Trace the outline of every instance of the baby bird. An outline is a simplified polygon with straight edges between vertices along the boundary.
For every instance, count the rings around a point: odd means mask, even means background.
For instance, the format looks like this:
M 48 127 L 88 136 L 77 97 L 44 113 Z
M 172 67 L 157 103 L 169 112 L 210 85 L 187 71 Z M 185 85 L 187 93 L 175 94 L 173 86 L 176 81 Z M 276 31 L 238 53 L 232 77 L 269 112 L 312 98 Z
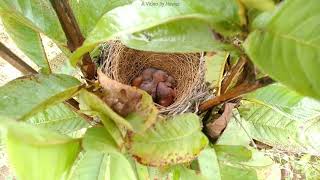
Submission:
M 162 106 L 166 107 L 172 104 L 173 102 L 175 97 L 175 93 L 173 89 L 172 88 L 167 86 L 165 82 L 159 82 L 157 88 L 157 102 Z
M 162 106 L 166 107 L 170 105 L 174 102 L 176 95 L 176 82 L 172 76 L 168 75 L 168 73 L 162 70 L 157 69 L 153 68 L 146 68 L 142 73 L 142 74 L 132 80 L 131 85 L 141 89 L 145 91 L 152 96 L 154 102 L 155 102 Z

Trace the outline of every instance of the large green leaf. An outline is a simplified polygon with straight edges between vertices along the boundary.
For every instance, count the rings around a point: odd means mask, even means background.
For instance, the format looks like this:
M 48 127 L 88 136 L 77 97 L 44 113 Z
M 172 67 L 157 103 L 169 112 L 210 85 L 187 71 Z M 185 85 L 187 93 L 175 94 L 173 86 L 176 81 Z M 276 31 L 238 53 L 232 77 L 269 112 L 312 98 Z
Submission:
M 131 3 L 133 1 L 131 0 L 97 0 L 93 1 L 83 0 L 70 0 L 69 2 L 80 28 L 85 38 L 88 34 L 94 27 L 100 18 L 107 12 L 119 6 L 120 6 Z
M 66 39 L 58 19 L 51 5 L 49 0 L 0 0 L 0 12 L 1 16 L 11 17 L 23 24 L 33 29 L 38 32 L 42 32 L 43 33 L 61 45 L 66 45 Z
M 135 159 L 131 158 L 129 159 L 131 163 L 131 164 L 135 171 L 137 178 L 140 180 L 140 179 L 145 180 L 154 180 L 152 179 L 165 180 L 170 179 L 171 176 L 172 178 L 172 172 L 169 171 L 165 168 L 163 169 L 155 167 L 147 166 L 145 166 L 137 162 Z
M 248 179 L 252 180 L 265 179 L 280 179 L 281 175 L 279 167 L 275 167 L 273 161 L 262 153 L 255 150 L 250 150 L 244 147 L 238 146 L 228 146 L 214 145 L 214 149 L 216 152 L 220 169 L 221 179 L 232 179 L 239 180 Z
M 307 97 L 302 96 L 280 84 L 274 84 L 258 90 L 245 96 L 245 99 L 239 109 L 241 117 L 241 122 L 251 137 L 267 144 L 283 149 L 291 151 L 300 151 L 315 154 L 319 154 L 320 150 L 320 145 L 317 140 L 320 132 L 320 127 L 319 123 L 320 115 L 320 102 Z
M 252 152 L 247 148 L 243 146 L 233 145 L 214 145 L 214 149 L 216 153 L 219 160 L 222 161 L 226 160 L 231 161 L 237 162 L 246 161 L 250 160 L 252 156 Z
M 221 178 L 219 166 L 217 156 L 214 149 L 212 148 L 208 148 L 204 150 L 203 150 L 198 157 L 198 162 L 200 171 L 203 176 L 207 178 L 207 180 L 221 180 Z
M 88 151 L 98 151 L 108 153 L 116 153 L 120 152 L 119 149 L 119 148 L 115 142 L 112 137 L 107 131 L 104 127 L 96 127 L 92 128 L 89 128 L 86 133 L 83 139 L 83 148 Z
M 239 0 L 248 8 L 252 8 L 260 10 L 273 10 L 275 6 L 275 2 L 274 4 L 273 0 Z
M 283 83 L 293 89 L 308 96 L 311 96 L 320 99 L 320 72 L 318 67 L 320 66 L 320 34 L 318 33 L 320 30 L 319 22 L 320 14 L 320 0 L 310 0 L 306 1 L 302 0 L 291 0 L 289 1 L 285 1 L 282 5 L 273 15 L 264 28 L 258 29 L 250 34 L 245 44 L 245 49 L 248 55 L 261 70 L 268 74 L 273 78 Z
M 14 80 L 6 84 L 0 88 L 0 115 L 11 117 L 17 119 L 25 119 L 47 108 L 51 105 L 61 102 L 71 97 L 79 90 L 80 86 L 80 82 L 75 78 L 71 76 L 63 75 L 59 75 L 37 75 L 29 76 Z
M 267 106 L 271 108 L 281 114 L 290 118 L 300 120 L 304 120 L 313 119 L 320 116 L 320 102 L 316 100 L 306 97 L 302 96 L 295 92 L 280 84 L 274 84 L 258 90 L 245 96 L 246 100 Z
M 172 178 L 172 179 L 177 180 L 206 180 L 208 179 L 200 174 L 197 174 L 197 172 L 193 170 L 187 168 L 182 165 L 176 165 L 178 166 L 174 166 L 171 171 L 173 177 Z
M 100 180 L 108 179 L 112 180 L 114 179 L 135 180 L 136 178 L 135 174 L 131 165 L 125 155 L 120 153 L 120 149 L 110 134 L 102 127 L 95 127 L 87 130 L 82 143 L 83 147 L 85 151 L 75 165 L 72 171 L 71 176 L 71 180 L 78 179 L 95 179 Z
M 29 117 L 26 121 L 30 123 L 39 127 L 42 127 L 54 130 L 59 132 L 60 133 L 65 134 L 69 134 L 78 130 L 80 130 L 83 128 L 87 128 L 89 125 L 79 114 L 75 112 L 68 108 L 68 106 L 62 103 L 52 106 L 48 108 L 43 111 L 39 112 L 30 118 Z
M 206 136 L 201 132 L 201 128 L 199 118 L 195 114 L 188 113 L 176 116 L 175 116 L 166 120 L 160 120 L 152 127 L 147 130 L 143 133 L 139 134 L 133 134 L 130 138 L 129 147 L 129 151 L 140 163 L 148 165 L 157 166 L 163 166 L 173 164 L 188 162 L 194 159 L 200 152 L 208 143 Z
M 23 123 L 19 123 L 10 119 L 4 118 L 0 118 L 0 126 L 6 133 L 6 146 L 10 164 L 15 171 L 18 178 L 24 180 L 41 180 L 46 179 L 50 180 L 61 179 L 66 179 L 70 169 L 80 150 L 80 141 L 76 139 L 72 139 L 68 137 L 49 130 L 33 126 Z M 24 164 L 28 161 L 28 165 Z
M 7 33 L 8 33 L 15 43 L 19 49 L 20 49 L 37 65 L 41 68 L 42 68 L 42 71 L 47 73 L 50 72 L 50 68 L 42 43 L 40 36 L 40 34 L 27 26 L 19 22 L 15 19 L 9 16 L 2 16 L 1 19 L 5 28 Z
M 243 101 L 242 107 L 240 105 L 239 111 L 241 116 L 247 123 L 243 122 L 248 131 L 251 137 L 257 140 L 270 145 L 283 149 L 291 151 L 306 152 L 314 154 L 319 154 L 320 150 L 320 144 L 318 140 L 320 133 L 320 117 L 313 119 L 309 120 L 295 119 L 290 118 L 269 107 L 265 105 L 253 102 L 247 101 Z
M 222 134 L 219 138 L 215 144 L 218 145 L 238 145 L 247 147 L 250 143 L 250 134 L 246 132 L 244 128 L 246 128 L 241 124 L 243 123 L 238 112 L 236 113 L 235 114 L 235 110 L 233 110 L 234 112 L 232 117 L 229 121 L 226 128 L 225 129 Z
M 90 179 L 95 180 L 135 180 L 137 179 L 131 166 L 129 162 L 126 157 L 120 154 L 109 154 L 101 152 L 93 151 L 86 151 L 80 159 L 73 171 L 69 179 L 72 180 L 86 180 Z
M 192 20 L 181 20 L 176 22 L 172 22 L 155 27 L 145 31 L 121 36 L 121 42 L 127 46 L 131 48 L 140 50 L 158 52 L 190 52 L 213 51 L 219 49 L 223 49 L 223 44 L 215 39 L 211 29 L 208 25 L 200 21 Z
M 158 26 L 164 24 L 184 19 L 193 19 L 203 21 L 216 31 L 226 34 L 234 34 L 239 32 L 241 24 L 238 14 L 238 5 L 236 1 L 232 0 L 215 0 L 193 1 L 184 0 L 177 2 L 179 4 L 173 6 L 167 5 L 159 8 L 161 1 L 159 0 L 153 2 L 159 4 L 152 6 L 146 4 L 146 2 L 137 0 L 132 3 L 132 4 L 120 7 L 110 11 L 103 16 L 89 35 L 83 45 L 75 52 L 71 58 L 72 65 L 75 65 L 78 59 L 87 52 L 92 50 L 97 44 L 123 35 L 137 32 Z

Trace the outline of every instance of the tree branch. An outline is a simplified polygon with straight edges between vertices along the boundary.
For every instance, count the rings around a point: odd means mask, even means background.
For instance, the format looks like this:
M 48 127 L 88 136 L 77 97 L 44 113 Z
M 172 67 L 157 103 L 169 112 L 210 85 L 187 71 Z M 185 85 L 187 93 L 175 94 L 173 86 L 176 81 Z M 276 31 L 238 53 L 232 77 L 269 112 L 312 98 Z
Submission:
M 84 40 L 84 38 L 77 23 L 70 6 L 68 0 L 50 0 L 51 3 L 59 19 L 61 25 L 68 41 L 68 47 L 71 52 L 75 51 L 77 48 L 81 46 Z M 90 53 L 88 53 L 84 55 L 80 65 L 81 70 L 84 76 L 87 80 L 92 80 L 95 78 L 96 72 L 96 67 L 89 54 Z
M 0 57 L 1 57 L 15 68 L 21 72 L 21 73 L 25 75 L 34 74 L 38 72 L 22 60 L 17 56 L 9 49 L 2 43 L 0 43 Z
M 274 83 L 274 81 L 269 77 L 264 77 L 257 80 L 253 83 L 247 82 L 246 81 L 238 86 L 228 91 L 224 94 L 220 96 L 215 97 L 203 103 L 199 106 L 199 110 L 202 112 L 207 110 L 224 102 L 232 100 L 240 96 L 253 91 L 257 89 L 268 85 Z

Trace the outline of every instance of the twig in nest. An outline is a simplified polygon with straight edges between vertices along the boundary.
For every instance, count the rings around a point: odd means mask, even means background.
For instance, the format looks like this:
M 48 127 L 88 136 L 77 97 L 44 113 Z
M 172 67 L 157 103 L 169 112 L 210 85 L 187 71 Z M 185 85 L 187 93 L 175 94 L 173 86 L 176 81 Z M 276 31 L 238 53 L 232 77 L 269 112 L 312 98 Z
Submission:
M 268 85 L 274 83 L 274 81 L 269 77 L 264 77 L 257 80 L 253 83 L 247 82 L 245 82 L 221 95 L 222 96 L 217 96 L 205 102 L 200 105 L 199 110 L 203 112 L 211 108 L 227 101 L 232 100 L 240 96 L 253 91 L 257 89 Z
M 238 74 L 239 74 L 246 63 L 247 62 L 246 59 L 241 57 L 238 61 L 236 65 L 233 66 L 228 74 L 224 79 L 222 83 L 221 90 L 221 94 L 224 94 L 230 87 L 233 81 L 234 83 L 235 79 L 236 77 L 237 79 Z
M 75 51 L 77 48 L 81 46 L 84 40 L 84 38 L 82 34 L 74 16 L 71 8 L 68 1 L 64 0 L 50 0 L 51 3 L 59 19 L 60 23 L 68 41 L 68 47 L 71 52 Z M 91 80 L 95 78 L 96 72 L 96 67 L 89 54 L 90 53 L 88 53 L 83 56 L 80 67 L 82 72 L 85 77 L 85 79 L 87 79 Z M 91 82 L 86 81 L 89 83 Z

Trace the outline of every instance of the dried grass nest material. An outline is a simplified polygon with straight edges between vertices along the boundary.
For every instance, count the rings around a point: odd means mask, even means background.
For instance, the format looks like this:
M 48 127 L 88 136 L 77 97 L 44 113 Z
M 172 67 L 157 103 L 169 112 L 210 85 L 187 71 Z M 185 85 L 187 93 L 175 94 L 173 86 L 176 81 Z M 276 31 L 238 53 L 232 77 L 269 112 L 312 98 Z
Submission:
M 197 112 L 199 103 L 208 95 L 208 91 L 204 82 L 204 59 L 202 54 L 190 54 L 192 53 L 184 54 L 162 53 L 149 52 L 136 50 L 127 47 L 117 41 L 113 41 L 107 43 L 102 46 L 102 51 L 100 59 L 102 60 L 102 68 L 105 74 L 110 78 L 122 83 L 130 85 L 132 80 L 137 76 L 145 69 L 151 67 L 163 70 L 169 73 L 177 81 L 177 94 L 174 103 L 167 107 L 164 107 L 156 104 L 161 114 L 166 115 L 172 115 L 187 112 Z

